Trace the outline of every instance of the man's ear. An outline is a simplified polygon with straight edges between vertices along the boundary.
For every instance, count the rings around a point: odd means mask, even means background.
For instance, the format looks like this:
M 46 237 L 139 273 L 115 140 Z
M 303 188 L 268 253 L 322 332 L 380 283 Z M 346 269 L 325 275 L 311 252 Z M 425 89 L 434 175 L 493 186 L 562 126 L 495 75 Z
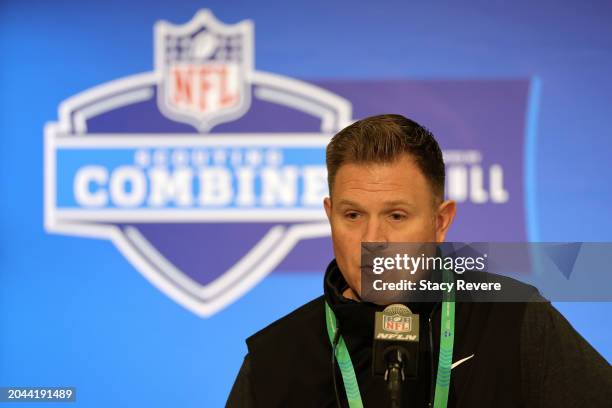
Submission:
M 446 200 L 440 204 L 437 210 L 436 221 L 436 242 L 444 242 L 448 231 L 453 221 L 456 214 L 456 205 L 455 201 L 451 200 Z
M 331 223 L 331 216 L 332 206 L 331 199 L 330 197 L 326 197 L 323 202 L 326 214 L 329 222 Z

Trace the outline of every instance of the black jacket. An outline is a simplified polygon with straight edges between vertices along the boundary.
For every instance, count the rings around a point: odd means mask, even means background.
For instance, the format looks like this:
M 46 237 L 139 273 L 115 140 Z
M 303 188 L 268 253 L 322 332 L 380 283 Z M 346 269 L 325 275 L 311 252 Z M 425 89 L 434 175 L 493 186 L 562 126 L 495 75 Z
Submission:
M 582 338 L 549 302 L 473 303 L 456 303 L 454 362 L 472 356 L 452 369 L 448 407 L 612 407 L 612 371 L 609 364 Z M 332 378 L 331 348 L 325 324 L 324 303 L 326 299 L 337 317 L 341 333 L 345 340 L 353 363 L 365 407 L 388 407 L 386 384 L 383 378 L 372 376 L 372 346 L 374 313 L 382 308 L 375 305 L 346 299 L 342 295 L 347 285 L 333 260 L 325 273 L 324 295 L 308 303 L 247 339 L 248 352 L 227 402 L 227 407 L 336 407 L 336 401 Z M 403 394 L 405 407 L 427 407 L 433 400 L 433 389 L 437 369 L 441 312 L 439 303 L 416 303 L 408 305 L 412 311 L 421 315 L 420 324 L 421 341 L 417 380 L 407 380 Z M 335 363 L 339 394 L 342 406 L 348 406 L 340 372 Z M 535 297 L 540 296 L 535 288 L 525 285 L 525 291 Z

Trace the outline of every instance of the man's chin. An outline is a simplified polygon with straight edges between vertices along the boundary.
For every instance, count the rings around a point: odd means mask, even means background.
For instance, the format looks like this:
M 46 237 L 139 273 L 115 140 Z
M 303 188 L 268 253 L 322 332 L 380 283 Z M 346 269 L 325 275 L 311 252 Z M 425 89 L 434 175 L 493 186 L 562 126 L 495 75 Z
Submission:
M 357 301 L 361 301 L 361 298 L 358 291 L 354 290 L 349 286 L 346 290 L 342 293 L 343 297 Z

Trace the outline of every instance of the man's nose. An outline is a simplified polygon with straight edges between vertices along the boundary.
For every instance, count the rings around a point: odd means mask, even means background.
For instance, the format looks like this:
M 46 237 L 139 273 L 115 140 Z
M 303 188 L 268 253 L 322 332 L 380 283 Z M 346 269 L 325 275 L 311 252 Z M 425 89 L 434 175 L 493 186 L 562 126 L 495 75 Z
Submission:
M 370 219 L 367 224 L 364 233 L 362 237 L 362 242 L 377 243 L 384 245 L 386 245 L 388 241 L 384 228 L 384 225 L 378 220 L 374 219 Z

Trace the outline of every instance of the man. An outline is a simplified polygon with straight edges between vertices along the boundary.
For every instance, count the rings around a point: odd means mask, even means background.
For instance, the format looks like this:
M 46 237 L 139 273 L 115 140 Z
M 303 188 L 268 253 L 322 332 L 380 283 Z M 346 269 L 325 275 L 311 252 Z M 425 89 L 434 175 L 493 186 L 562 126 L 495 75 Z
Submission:
M 330 196 L 323 201 L 331 227 L 335 258 L 328 266 L 324 279 L 324 295 L 303 306 L 247 339 L 248 352 L 227 402 L 228 407 L 325 407 L 346 406 L 389 407 L 389 395 L 384 377 L 372 375 L 372 349 L 375 312 L 384 308 L 361 300 L 361 265 L 360 250 L 362 242 L 443 242 L 456 214 L 456 203 L 444 199 L 445 170 L 440 148 L 430 132 L 415 122 L 398 115 L 380 115 L 361 120 L 338 132 L 328 145 L 326 158 Z M 425 341 L 421 341 L 418 359 L 418 375 L 416 379 L 407 379 L 403 385 L 403 407 L 439 406 L 474 407 L 519 407 L 612 406 L 612 373 L 609 365 L 569 324 L 548 302 L 520 303 L 457 303 L 454 320 L 454 344 L 448 394 L 442 399 L 436 385 L 440 346 L 441 306 L 435 302 L 408 303 L 411 312 L 420 314 L 420 332 Z M 344 340 L 356 379 L 356 384 L 346 384 L 336 358 L 332 358 L 332 343 L 337 344 L 339 336 Z M 336 321 L 338 334 L 333 341 L 326 322 L 326 302 Z M 537 296 L 537 290 L 525 285 L 526 290 Z

